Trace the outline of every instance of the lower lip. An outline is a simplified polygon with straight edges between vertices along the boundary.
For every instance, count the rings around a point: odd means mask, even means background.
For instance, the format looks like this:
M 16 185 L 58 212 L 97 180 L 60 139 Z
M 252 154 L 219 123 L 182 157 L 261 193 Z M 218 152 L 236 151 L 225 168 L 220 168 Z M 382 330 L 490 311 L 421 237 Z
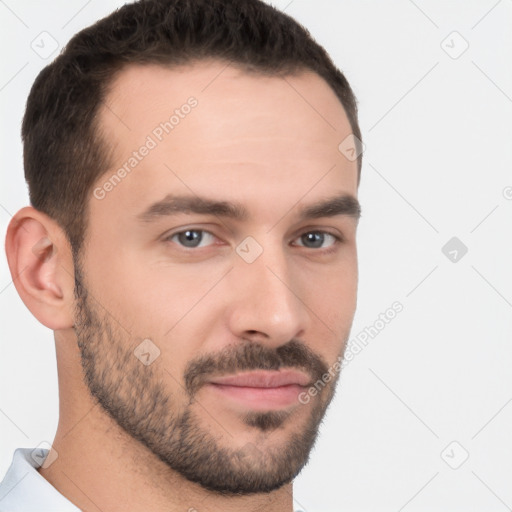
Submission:
M 276 387 L 268 388 L 245 387 L 210 383 L 208 387 L 228 398 L 240 403 L 246 407 L 261 410 L 278 409 L 287 407 L 293 404 L 298 404 L 298 396 L 304 389 L 302 386 L 294 384 Z

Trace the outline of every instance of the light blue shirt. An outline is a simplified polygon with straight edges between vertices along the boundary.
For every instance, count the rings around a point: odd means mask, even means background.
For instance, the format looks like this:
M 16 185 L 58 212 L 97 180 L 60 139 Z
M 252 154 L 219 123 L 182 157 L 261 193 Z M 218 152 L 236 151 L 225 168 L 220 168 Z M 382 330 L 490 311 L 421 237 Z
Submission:
M 37 448 L 37 456 L 32 456 L 36 449 L 30 448 L 17 448 L 14 453 L 13 460 L 3 480 L 0 484 L 0 512 L 80 512 L 80 510 L 55 489 L 49 482 L 38 473 L 37 469 L 45 460 L 38 461 L 42 448 Z M 44 459 L 48 454 L 49 450 L 44 450 Z

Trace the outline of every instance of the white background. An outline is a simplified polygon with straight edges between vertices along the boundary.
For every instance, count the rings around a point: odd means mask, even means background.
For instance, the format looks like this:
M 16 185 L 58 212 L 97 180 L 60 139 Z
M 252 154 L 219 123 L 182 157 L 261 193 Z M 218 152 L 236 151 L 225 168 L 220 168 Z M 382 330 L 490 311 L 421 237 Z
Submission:
M 295 483 L 295 508 L 308 512 L 433 510 L 502 512 L 512 507 L 512 270 L 512 159 L 512 0 L 450 1 L 355 1 L 281 0 L 274 3 L 306 26 L 347 76 L 359 100 L 361 126 L 366 146 L 360 191 L 363 212 L 359 234 L 360 274 L 359 302 L 352 333 L 353 338 L 371 324 L 397 300 L 404 308 L 344 369 L 336 397 L 328 413 L 310 462 Z M 73 34 L 122 4 L 113 0 L 65 0 L 48 2 L 1 0 L 0 5 L 0 65 L 1 155 L 0 224 L 2 236 L 13 213 L 29 202 L 22 170 L 20 124 L 29 87 L 47 61 L 31 49 L 31 42 L 45 30 L 62 46 Z M 53 440 L 58 418 L 57 376 L 52 333 L 34 319 L 17 296 L 3 253 L 0 259 L 0 477 L 8 469 L 14 448 Z M 451 261 L 440 249 L 455 236 L 469 249 L 457 262 Z

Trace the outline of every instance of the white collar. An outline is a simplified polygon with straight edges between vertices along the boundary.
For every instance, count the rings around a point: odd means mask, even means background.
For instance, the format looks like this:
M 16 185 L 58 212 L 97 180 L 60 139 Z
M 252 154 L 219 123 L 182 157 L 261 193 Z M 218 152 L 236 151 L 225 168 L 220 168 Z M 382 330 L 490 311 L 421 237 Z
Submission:
M 12 462 L 3 480 L 0 484 L 0 511 L 13 512 L 80 512 L 80 510 L 55 489 L 47 480 L 38 473 L 37 469 L 40 465 L 32 455 L 35 449 L 31 448 L 17 448 L 14 453 Z M 49 450 L 43 449 L 45 459 Z M 37 453 L 41 454 L 41 448 L 37 448 Z

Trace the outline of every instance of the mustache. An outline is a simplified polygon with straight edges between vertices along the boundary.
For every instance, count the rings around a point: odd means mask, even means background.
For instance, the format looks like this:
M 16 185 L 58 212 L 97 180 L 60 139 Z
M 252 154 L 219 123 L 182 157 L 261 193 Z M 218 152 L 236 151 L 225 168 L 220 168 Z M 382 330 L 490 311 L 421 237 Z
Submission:
M 235 346 L 229 346 L 214 355 L 205 355 L 188 363 L 184 373 L 185 388 L 191 399 L 202 386 L 208 382 L 212 377 L 244 371 L 259 370 L 277 370 L 285 368 L 302 370 L 311 376 L 312 382 L 321 379 L 323 374 L 328 373 L 328 365 L 320 356 L 316 354 L 303 343 L 296 340 L 292 340 L 274 349 L 251 341 Z

